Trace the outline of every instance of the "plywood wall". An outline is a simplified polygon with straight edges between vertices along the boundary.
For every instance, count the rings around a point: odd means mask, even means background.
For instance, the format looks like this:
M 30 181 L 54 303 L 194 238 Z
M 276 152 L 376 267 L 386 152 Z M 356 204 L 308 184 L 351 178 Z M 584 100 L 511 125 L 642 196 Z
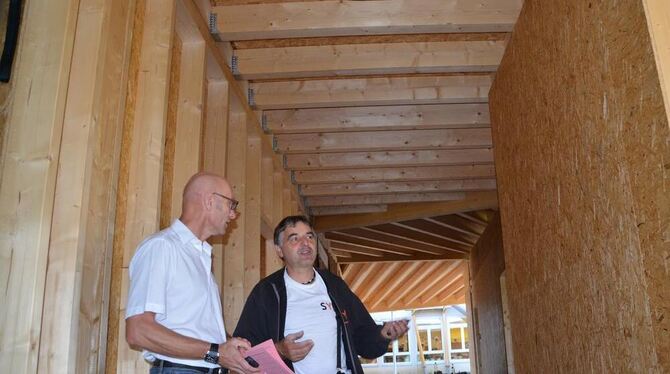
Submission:
M 506 373 L 507 369 L 501 293 L 500 276 L 504 270 L 504 259 L 501 226 L 499 214 L 496 214 L 472 250 L 470 256 L 470 261 L 473 305 L 476 318 L 476 333 L 478 352 L 478 370 L 482 373 Z
M 642 2 L 638 0 L 607 2 L 572 0 L 541 1 L 527 0 L 491 91 L 492 122 L 501 215 L 515 363 L 518 372 L 670 372 L 670 275 L 669 238 L 670 232 L 670 135 L 655 60 Z

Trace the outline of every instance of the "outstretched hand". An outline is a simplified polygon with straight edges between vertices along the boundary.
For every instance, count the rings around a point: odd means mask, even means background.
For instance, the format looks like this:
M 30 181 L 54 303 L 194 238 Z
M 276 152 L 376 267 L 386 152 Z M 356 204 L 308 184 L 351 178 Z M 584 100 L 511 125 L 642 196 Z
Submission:
M 252 347 L 248 340 L 241 338 L 229 338 L 225 343 L 219 346 L 219 362 L 221 366 L 235 372 L 246 374 L 261 373 L 260 369 L 252 367 L 245 359 L 243 353 Z
M 281 356 L 288 359 L 292 362 L 297 362 L 303 359 L 310 351 L 314 345 L 313 341 L 309 339 L 301 342 L 296 342 L 296 340 L 301 338 L 305 332 L 300 331 L 295 333 L 287 335 L 284 339 L 279 342 L 275 343 L 275 347 Z
M 385 339 L 390 340 L 396 340 L 407 332 L 409 328 L 408 325 L 409 320 L 400 320 L 394 321 L 386 322 L 381 330 L 381 334 Z

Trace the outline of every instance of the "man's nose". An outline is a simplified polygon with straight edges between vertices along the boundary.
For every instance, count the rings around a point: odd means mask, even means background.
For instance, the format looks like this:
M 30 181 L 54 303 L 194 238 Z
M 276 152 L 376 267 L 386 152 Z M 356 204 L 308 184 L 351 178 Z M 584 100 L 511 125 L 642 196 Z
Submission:
M 237 218 L 238 216 L 238 215 L 237 211 L 233 210 L 230 210 L 229 213 L 230 219 L 233 220 Z

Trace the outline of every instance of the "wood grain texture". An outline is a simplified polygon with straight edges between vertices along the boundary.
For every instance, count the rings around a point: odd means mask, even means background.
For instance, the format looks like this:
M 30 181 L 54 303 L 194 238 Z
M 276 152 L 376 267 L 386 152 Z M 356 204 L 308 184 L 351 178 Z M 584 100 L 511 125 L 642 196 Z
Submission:
M 491 93 L 492 120 L 513 339 L 516 372 L 570 372 L 583 370 L 582 363 L 588 362 L 593 372 L 666 372 L 670 370 L 670 290 L 668 286 L 670 203 L 668 163 L 670 156 L 670 134 L 657 70 L 642 2 L 630 0 L 613 3 L 563 0 L 554 2 L 526 1 Z
M 23 9 L 23 23 L 12 75 L 13 84 L 4 134 L 0 175 L 0 265 L 0 290 L 0 347 L 0 364 L 5 372 L 36 372 L 37 368 L 49 243 L 60 145 L 77 16 L 78 1 L 41 3 L 28 2 Z

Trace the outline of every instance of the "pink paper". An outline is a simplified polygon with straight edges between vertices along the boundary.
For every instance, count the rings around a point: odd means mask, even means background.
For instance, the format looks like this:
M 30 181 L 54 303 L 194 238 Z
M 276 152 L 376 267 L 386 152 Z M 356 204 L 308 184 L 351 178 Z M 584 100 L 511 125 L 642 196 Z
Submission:
M 259 364 L 259 368 L 263 373 L 270 374 L 294 374 L 283 361 L 278 353 L 272 340 L 270 339 L 253 347 L 245 352 L 245 357 L 251 357 Z

